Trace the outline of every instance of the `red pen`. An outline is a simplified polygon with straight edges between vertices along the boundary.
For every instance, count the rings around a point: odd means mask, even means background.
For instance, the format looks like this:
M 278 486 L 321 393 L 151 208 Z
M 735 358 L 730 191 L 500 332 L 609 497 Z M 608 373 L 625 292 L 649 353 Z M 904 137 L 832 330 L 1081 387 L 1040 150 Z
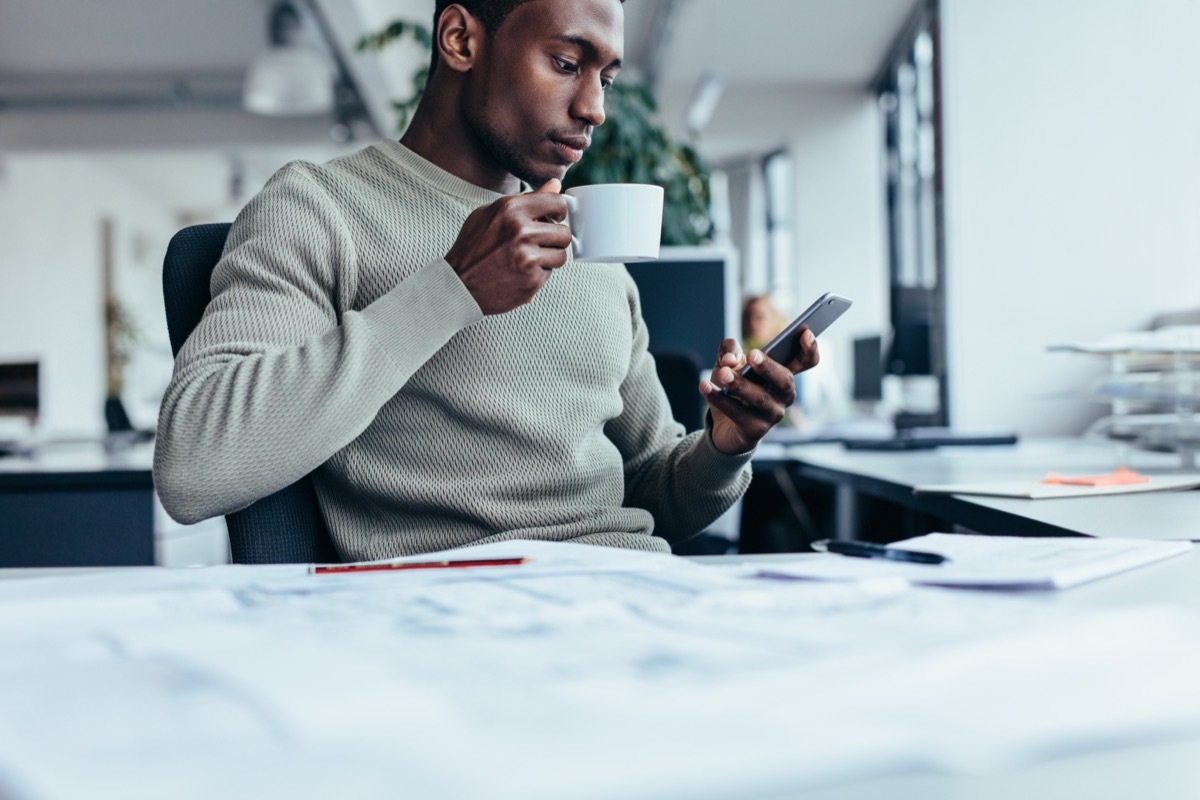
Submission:
M 527 557 L 510 558 L 472 559 L 389 563 L 313 565 L 309 567 L 309 574 L 339 574 L 375 571 L 479 567 L 521 565 L 532 560 Z

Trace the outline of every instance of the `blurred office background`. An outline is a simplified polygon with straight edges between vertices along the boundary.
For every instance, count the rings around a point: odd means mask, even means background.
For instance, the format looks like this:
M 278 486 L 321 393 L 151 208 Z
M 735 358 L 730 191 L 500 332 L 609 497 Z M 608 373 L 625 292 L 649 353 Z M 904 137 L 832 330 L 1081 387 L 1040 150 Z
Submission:
M 739 296 L 770 292 L 789 315 L 830 289 L 855 299 L 853 310 L 821 340 L 828 357 L 806 401 L 824 418 L 877 412 L 966 428 L 1004 428 L 1028 435 L 1080 433 L 1102 411 L 1079 391 L 1097 366 L 1045 352 L 1046 345 L 1146 327 L 1158 315 L 1200 307 L 1200 5 L 1182 0 L 626 0 L 627 72 L 652 87 L 667 130 L 695 147 L 713 169 L 713 247 L 732 254 Z M 9 0 L 0 6 L 0 364 L 36 366 L 36 408 L 0 420 L 0 438 L 98 436 L 106 430 L 105 396 L 117 391 L 134 428 L 151 428 L 172 366 L 159 288 L 162 255 L 173 232 L 190 223 L 230 220 L 278 167 L 295 158 L 322 161 L 397 132 L 394 99 L 406 97 L 426 54 L 406 41 L 379 52 L 358 52 L 355 42 L 396 19 L 429 23 L 432 0 L 220 0 Z M 270 74 L 258 94 L 248 91 L 271 44 L 309 53 L 291 66 L 328 79 L 318 96 L 273 97 Z M 129 359 L 114 390 L 110 373 L 113 336 Z M 106 318 L 106 298 L 115 298 L 124 328 Z M 305 114 L 279 117 L 287 101 Z

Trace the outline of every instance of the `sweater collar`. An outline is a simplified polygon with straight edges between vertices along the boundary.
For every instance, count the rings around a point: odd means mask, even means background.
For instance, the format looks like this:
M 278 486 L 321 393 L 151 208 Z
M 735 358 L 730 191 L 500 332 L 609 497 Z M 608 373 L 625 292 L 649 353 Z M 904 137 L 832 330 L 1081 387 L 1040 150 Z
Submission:
M 376 142 L 373 146 L 378 152 L 445 192 L 477 205 L 490 204 L 504 195 L 476 185 L 458 177 L 427 160 L 397 140 L 389 139 Z M 529 187 L 522 181 L 522 192 L 528 191 Z

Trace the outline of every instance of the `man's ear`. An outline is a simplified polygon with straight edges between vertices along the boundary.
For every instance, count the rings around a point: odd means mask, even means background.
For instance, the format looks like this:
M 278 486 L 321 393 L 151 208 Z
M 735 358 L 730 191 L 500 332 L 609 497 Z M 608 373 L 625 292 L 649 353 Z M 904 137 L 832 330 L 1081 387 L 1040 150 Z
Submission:
M 451 69 L 460 72 L 467 72 L 474 66 L 484 34 L 483 26 L 474 16 L 461 5 L 453 4 L 444 10 L 438 21 L 435 42 L 439 52 L 439 61 Z

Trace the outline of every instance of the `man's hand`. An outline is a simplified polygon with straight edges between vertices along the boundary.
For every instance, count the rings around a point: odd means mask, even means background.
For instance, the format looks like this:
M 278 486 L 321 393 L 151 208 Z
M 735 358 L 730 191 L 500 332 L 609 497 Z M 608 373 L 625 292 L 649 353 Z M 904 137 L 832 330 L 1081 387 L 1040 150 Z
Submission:
M 571 235 L 568 227 L 559 223 L 567 216 L 567 204 L 560 194 L 561 182 L 552 178 L 535 192 L 504 197 L 473 212 L 466 220 L 446 259 L 475 299 L 485 315 L 500 314 L 531 302 L 555 268 L 561 267 L 566 261 Z
M 793 375 L 813 367 L 819 362 L 819 355 L 815 338 L 808 329 L 802 329 L 800 354 L 786 367 L 768 358 L 759 349 L 752 350 L 746 358 L 733 338 L 722 341 L 710 381 L 701 382 L 700 390 L 710 405 L 713 419 L 712 440 L 717 449 L 726 454 L 737 454 L 749 451 L 776 424 L 783 418 L 785 411 L 796 399 Z M 761 384 L 743 378 L 737 371 L 748 362 L 762 380 Z

